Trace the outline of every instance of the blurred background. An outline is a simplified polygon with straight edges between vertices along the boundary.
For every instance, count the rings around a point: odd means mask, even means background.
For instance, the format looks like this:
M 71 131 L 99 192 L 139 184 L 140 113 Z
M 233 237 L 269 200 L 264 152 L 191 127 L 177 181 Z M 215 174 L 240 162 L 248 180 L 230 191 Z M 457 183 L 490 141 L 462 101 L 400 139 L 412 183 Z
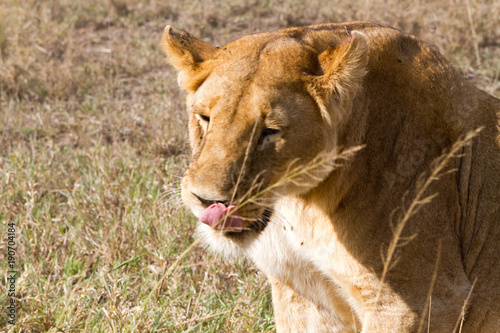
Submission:
M 0 4 L 0 251 L 6 253 L 7 224 L 14 223 L 16 231 L 16 268 L 20 274 L 16 282 L 17 317 L 15 326 L 7 325 L 7 316 L 0 315 L 0 332 L 274 332 L 270 289 L 264 277 L 250 264 L 243 261 L 228 263 L 198 246 L 191 247 L 196 222 L 182 206 L 178 193 L 180 176 L 189 161 L 184 94 L 178 88 L 174 71 L 167 63 L 159 45 L 165 25 L 170 24 L 218 46 L 247 34 L 316 23 L 368 20 L 393 26 L 434 44 L 454 65 L 461 74 L 480 88 L 495 96 L 500 96 L 500 1 L 457 0 L 399 1 L 393 0 L 285 1 L 220 1 L 92 0 L 88 1 L 2 0 Z M 7 285 L 7 259 L 1 259 L 0 265 L 2 291 Z M 8 305 L 9 297 L 1 293 L 0 306 Z

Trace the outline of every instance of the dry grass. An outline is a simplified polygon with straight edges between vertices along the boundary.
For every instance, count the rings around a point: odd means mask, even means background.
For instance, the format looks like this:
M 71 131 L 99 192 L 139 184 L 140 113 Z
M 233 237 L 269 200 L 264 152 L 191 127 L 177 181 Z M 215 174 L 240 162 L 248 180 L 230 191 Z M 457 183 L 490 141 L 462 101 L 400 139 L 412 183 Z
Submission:
M 273 331 L 274 327 L 269 289 L 264 277 L 246 263 L 227 265 L 197 246 L 182 257 L 176 270 L 168 269 L 193 242 L 194 219 L 182 208 L 172 209 L 177 200 L 165 202 L 162 195 L 175 189 L 189 158 L 182 93 L 177 89 L 174 71 L 166 64 L 158 46 L 164 26 L 169 23 L 219 45 L 246 34 L 302 24 L 359 20 L 371 20 L 396 26 L 436 44 L 461 72 L 481 88 L 495 95 L 500 95 L 498 76 L 500 68 L 500 6 L 499 2 L 459 1 L 400 2 L 396 1 L 321 2 L 317 1 L 187 1 L 171 2 L 150 0 L 138 1 L 3 0 L 0 4 L 0 215 L 2 240 L 7 234 L 7 223 L 16 223 L 17 267 L 21 274 L 17 281 L 17 325 L 7 326 L 6 315 L 0 316 L 0 330 L 14 332 L 143 332 L 217 332 Z M 5 259 L 0 262 L 2 290 L 5 290 L 7 263 Z M 0 297 L 0 304 L 7 305 L 8 297 L 3 293 Z M 6 243 L 2 241 L 0 248 L 6 253 Z

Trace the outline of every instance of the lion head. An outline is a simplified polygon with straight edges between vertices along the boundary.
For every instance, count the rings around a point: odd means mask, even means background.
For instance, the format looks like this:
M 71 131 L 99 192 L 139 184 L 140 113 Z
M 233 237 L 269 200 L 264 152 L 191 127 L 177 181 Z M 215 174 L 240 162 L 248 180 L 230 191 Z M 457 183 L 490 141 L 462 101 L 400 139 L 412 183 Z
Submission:
M 182 179 L 182 197 L 195 215 L 217 232 L 232 238 L 257 233 L 265 227 L 273 210 L 273 204 L 279 196 L 304 193 L 324 180 L 333 168 L 332 158 L 337 152 L 337 133 L 365 76 L 368 59 L 368 40 L 362 33 L 354 31 L 346 33 L 343 42 L 319 50 L 305 42 L 308 36 L 300 36 L 297 31 L 283 31 L 278 34 L 258 34 L 241 38 L 220 49 L 167 25 L 164 36 L 164 48 L 170 62 L 178 71 L 178 82 L 188 94 L 189 133 L 193 159 Z M 220 220 L 226 215 L 225 221 Z

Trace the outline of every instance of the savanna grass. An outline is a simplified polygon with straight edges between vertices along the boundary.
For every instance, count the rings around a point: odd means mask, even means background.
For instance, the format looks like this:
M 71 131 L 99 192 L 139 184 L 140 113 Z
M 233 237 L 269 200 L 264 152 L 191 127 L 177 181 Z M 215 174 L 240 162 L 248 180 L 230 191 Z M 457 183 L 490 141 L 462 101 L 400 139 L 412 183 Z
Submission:
M 167 64 L 159 46 L 165 24 L 184 29 L 218 46 L 243 35 L 295 25 L 358 20 L 370 20 L 395 26 L 434 43 L 455 65 L 460 72 L 489 93 L 500 96 L 499 71 L 500 4 L 493 2 L 456 1 L 442 2 L 359 1 L 355 2 L 288 1 L 135 1 L 5 0 L 0 3 L 0 220 L 1 250 L 5 255 L 8 224 L 14 223 L 16 230 L 16 269 L 21 273 L 16 282 L 17 317 L 15 325 L 8 325 L 6 314 L 0 314 L 0 331 L 11 332 L 259 332 L 274 330 L 269 286 L 262 275 L 246 262 L 225 263 L 199 246 L 191 246 L 196 222 L 178 200 L 179 179 L 189 160 L 183 95 L 177 87 L 175 73 Z M 7 258 L 0 260 L 1 307 L 7 306 Z

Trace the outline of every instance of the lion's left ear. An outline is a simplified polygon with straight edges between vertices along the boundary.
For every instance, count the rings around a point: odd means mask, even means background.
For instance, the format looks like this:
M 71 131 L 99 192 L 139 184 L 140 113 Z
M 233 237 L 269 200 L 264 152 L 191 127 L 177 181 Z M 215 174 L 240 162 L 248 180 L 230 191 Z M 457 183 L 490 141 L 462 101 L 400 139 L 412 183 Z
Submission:
M 211 66 L 207 63 L 216 56 L 218 48 L 192 36 L 188 32 L 179 31 L 167 25 L 164 32 L 163 45 L 164 51 L 168 57 L 169 62 L 178 70 L 178 82 L 182 88 L 189 92 L 194 92 L 201 84 L 211 72 Z
M 369 46 L 368 39 L 363 33 L 356 31 L 352 31 L 349 38 L 340 45 L 335 48 L 330 47 L 319 55 L 318 59 L 323 71 L 323 75 L 319 76 L 308 76 L 306 79 L 308 90 L 319 105 L 325 118 L 330 122 L 334 121 L 339 122 L 350 107 L 353 99 L 361 84 L 366 72 L 366 68 L 368 61 L 368 56 Z

